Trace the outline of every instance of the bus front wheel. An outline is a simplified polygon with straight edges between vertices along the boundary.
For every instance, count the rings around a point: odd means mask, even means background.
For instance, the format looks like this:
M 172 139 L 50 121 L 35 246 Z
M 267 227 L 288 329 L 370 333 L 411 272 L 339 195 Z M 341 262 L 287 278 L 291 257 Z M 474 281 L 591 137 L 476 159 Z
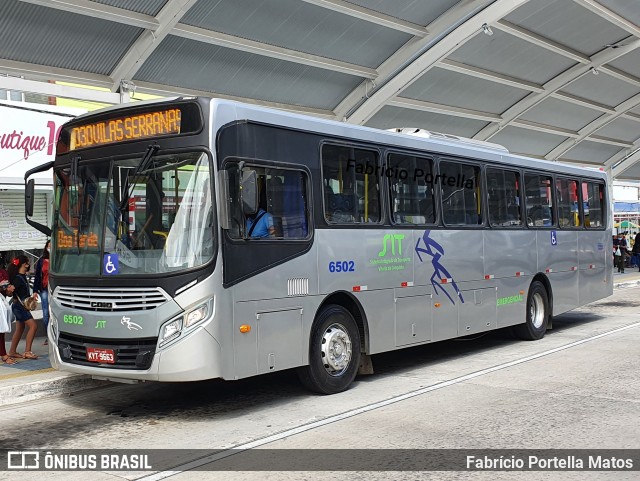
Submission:
M 349 311 L 340 305 L 327 305 L 320 311 L 312 327 L 309 351 L 309 365 L 298 368 L 298 375 L 304 386 L 313 391 L 323 394 L 334 394 L 348 389 L 356 376 L 360 360 L 360 334 L 355 321 Z
M 543 284 L 539 281 L 535 281 L 531 284 L 527 298 L 526 313 L 526 322 L 513 327 L 513 331 L 516 336 L 525 340 L 538 340 L 545 336 L 548 325 L 550 312 L 548 294 Z

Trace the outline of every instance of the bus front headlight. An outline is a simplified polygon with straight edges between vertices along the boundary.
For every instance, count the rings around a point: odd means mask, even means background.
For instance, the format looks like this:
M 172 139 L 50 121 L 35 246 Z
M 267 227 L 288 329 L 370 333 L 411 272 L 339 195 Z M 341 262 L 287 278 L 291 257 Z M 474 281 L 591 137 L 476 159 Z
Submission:
M 190 327 L 207 318 L 209 310 L 208 307 L 208 303 L 199 306 L 189 312 L 185 315 L 185 328 Z
M 182 329 L 183 323 L 183 319 L 184 318 L 180 317 L 164 325 L 162 332 L 161 338 L 160 345 L 161 346 L 180 336 Z

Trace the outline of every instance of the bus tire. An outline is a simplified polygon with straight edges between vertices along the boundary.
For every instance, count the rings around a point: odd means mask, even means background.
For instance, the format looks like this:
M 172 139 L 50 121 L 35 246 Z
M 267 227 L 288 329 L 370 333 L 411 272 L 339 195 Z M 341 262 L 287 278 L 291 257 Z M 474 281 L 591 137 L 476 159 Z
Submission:
M 549 302 L 547 291 L 542 283 L 538 281 L 535 281 L 531 284 L 527 298 L 526 311 L 526 322 L 517 326 L 513 326 L 513 333 L 519 338 L 525 340 L 538 340 L 544 337 L 547 329 L 550 315 Z
M 314 322 L 311 331 L 309 351 L 309 364 L 298 369 L 298 376 L 303 385 L 312 391 L 323 394 L 332 394 L 344 391 L 351 385 L 357 373 L 360 360 L 360 335 L 358 327 L 351 313 L 345 308 L 338 305 L 331 304 L 322 308 Z

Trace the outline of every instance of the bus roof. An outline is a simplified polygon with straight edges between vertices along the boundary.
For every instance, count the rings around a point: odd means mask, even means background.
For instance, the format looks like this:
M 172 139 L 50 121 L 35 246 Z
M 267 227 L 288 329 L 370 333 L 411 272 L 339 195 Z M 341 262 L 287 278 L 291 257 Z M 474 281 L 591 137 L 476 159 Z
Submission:
M 339 138 L 381 144 L 389 147 L 408 148 L 463 157 L 470 157 L 486 161 L 501 163 L 519 167 L 528 167 L 575 175 L 606 179 L 606 173 L 601 170 L 594 170 L 561 162 L 531 158 L 511 153 L 504 147 L 498 144 L 463 138 L 448 134 L 417 135 L 406 131 L 415 129 L 401 129 L 385 130 L 316 117 L 291 111 L 214 97 L 206 100 L 210 101 L 215 130 L 231 122 L 245 120 L 281 126 L 291 129 L 328 135 Z M 125 108 L 133 108 L 161 103 L 170 103 L 176 101 L 195 100 L 199 97 L 185 96 L 163 98 L 111 106 L 76 117 L 75 121 Z

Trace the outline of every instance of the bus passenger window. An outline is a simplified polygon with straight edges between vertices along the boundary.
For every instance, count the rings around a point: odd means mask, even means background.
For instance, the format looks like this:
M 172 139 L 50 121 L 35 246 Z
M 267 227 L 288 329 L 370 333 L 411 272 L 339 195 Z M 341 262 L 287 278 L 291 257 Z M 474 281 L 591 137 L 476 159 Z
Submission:
M 445 225 L 479 225 L 483 224 L 480 188 L 480 170 L 478 166 L 446 161 L 440 161 L 440 173 L 434 177 L 434 182 L 441 186 L 442 212 Z
M 531 227 L 550 227 L 556 224 L 553 211 L 552 190 L 552 178 L 548 176 L 533 174 L 525 174 L 525 185 L 526 205 L 527 225 Z
M 605 224 L 604 209 L 604 185 L 600 183 L 582 181 L 582 195 L 584 215 L 585 228 L 604 228 Z
M 520 207 L 520 195 L 519 191 L 520 181 L 520 174 L 517 172 L 507 171 L 499 169 L 488 168 L 486 174 L 487 178 L 488 200 L 488 213 L 491 226 L 497 226 L 501 227 L 510 226 L 519 226 L 523 225 Z
M 436 219 L 435 204 L 433 184 L 433 160 L 402 154 L 389 154 L 388 161 L 391 207 L 394 223 L 415 225 L 428 224 L 434 224 Z
M 564 228 L 581 227 L 578 193 L 578 181 L 564 178 L 557 178 L 556 183 L 556 196 L 558 208 L 558 217 L 559 227 Z
M 323 184 L 325 219 L 331 223 L 378 223 L 381 218 L 380 197 L 379 193 L 380 185 L 380 166 L 377 152 L 344 146 L 328 145 L 323 145 L 322 152 Z

